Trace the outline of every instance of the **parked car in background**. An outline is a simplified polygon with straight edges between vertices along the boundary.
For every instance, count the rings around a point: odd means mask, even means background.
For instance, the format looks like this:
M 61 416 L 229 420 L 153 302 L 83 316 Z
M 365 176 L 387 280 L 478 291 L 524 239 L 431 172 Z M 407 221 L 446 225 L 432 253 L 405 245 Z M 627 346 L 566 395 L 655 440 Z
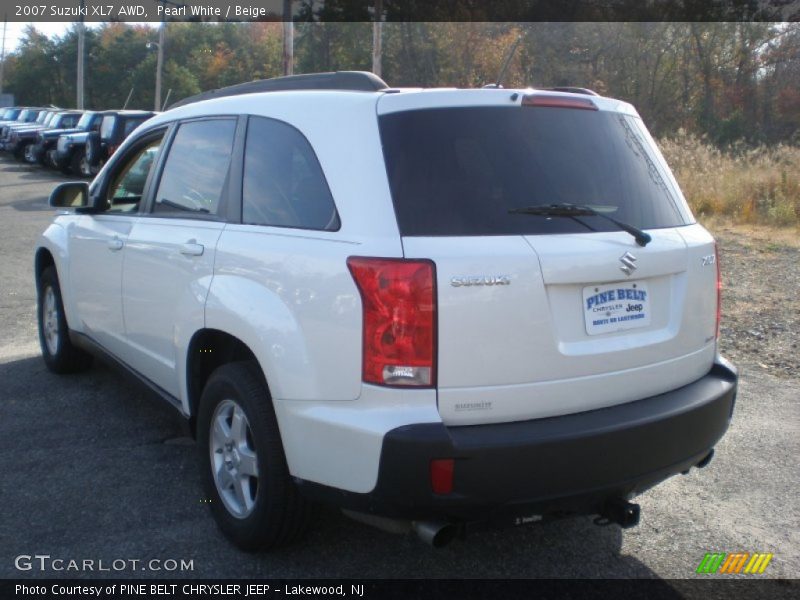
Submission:
M 25 131 L 33 129 L 38 129 L 48 124 L 60 109 L 44 109 L 39 111 L 35 119 L 28 122 L 23 122 L 19 121 L 3 127 L 0 131 L 0 150 L 7 150 L 7 145 L 12 135 L 16 132 Z
M 104 112 L 88 111 L 83 113 L 75 126 L 71 128 L 51 129 L 38 131 L 37 142 L 30 151 L 32 160 L 28 162 L 38 162 L 46 166 L 60 169 L 70 164 L 65 165 L 58 160 L 57 143 L 61 136 L 77 133 L 87 133 L 91 131 L 99 131 Z
M 111 119 L 119 115 L 121 111 L 109 110 L 96 113 L 96 120 L 89 130 L 70 133 L 59 136 L 58 141 L 55 147 L 55 152 L 51 154 L 55 164 L 48 165 L 59 169 L 66 174 L 72 174 L 84 177 L 91 177 L 93 173 L 88 161 L 86 152 L 88 144 L 99 145 L 100 130 L 102 122 L 106 119 Z
M 20 107 L 13 107 L 4 109 L 0 115 L 0 126 L 4 125 L 11 122 L 15 122 L 17 118 L 24 108 Z
M 0 150 L 3 150 L 2 140 L 7 137 L 8 133 L 12 128 L 16 128 L 42 122 L 38 120 L 45 117 L 49 109 L 39 108 L 26 108 L 21 110 L 16 119 L 7 122 L 0 125 Z
M 36 162 L 36 158 L 33 154 L 32 150 L 37 142 L 37 136 L 41 131 L 74 128 L 81 117 L 83 111 L 55 111 L 39 126 L 15 129 L 11 132 L 5 146 L 5 150 L 12 153 L 17 160 L 24 160 L 28 162 Z
M 104 116 L 98 136 L 88 136 L 85 145 L 85 153 L 90 171 L 90 176 L 96 174 L 124 140 L 139 126 L 157 113 L 151 111 L 129 110 L 123 110 Z
M 86 151 L 87 143 L 90 138 L 95 138 L 99 137 L 99 131 L 85 131 L 81 132 L 62 135 L 58 138 L 55 150 L 55 162 L 57 166 L 64 174 L 73 175 L 77 175 L 88 178 L 92 176 L 92 171 L 86 157 Z

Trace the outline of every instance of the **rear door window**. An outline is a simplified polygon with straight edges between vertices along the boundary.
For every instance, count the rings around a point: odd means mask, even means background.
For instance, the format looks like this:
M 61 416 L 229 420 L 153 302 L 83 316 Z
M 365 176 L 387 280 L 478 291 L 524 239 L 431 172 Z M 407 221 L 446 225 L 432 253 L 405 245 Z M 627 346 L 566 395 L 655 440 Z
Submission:
M 646 229 L 685 225 L 691 217 L 681 208 L 684 202 L 661 167 L 637 117 L 610 112 L 563 108 L 514 106 L 510 107 L 473 107 L 417 110 L 385 114 L 378 119 L 392 196 L 401 233 L 410 236 L 507 235 L 616 231 L 615 226 L 596 216 L 568 218 L 510 214 L 509 209 L 563 203 L 587 205 L 618 220 Z
M 259 117 L 250 117 L 247 131 L 244 166 L 242 222 L 249 224 L 317 230 L 339 230 L 339 219 L 330 191 L 318 160 L 306 138 L 294 127 L 276 120 Z

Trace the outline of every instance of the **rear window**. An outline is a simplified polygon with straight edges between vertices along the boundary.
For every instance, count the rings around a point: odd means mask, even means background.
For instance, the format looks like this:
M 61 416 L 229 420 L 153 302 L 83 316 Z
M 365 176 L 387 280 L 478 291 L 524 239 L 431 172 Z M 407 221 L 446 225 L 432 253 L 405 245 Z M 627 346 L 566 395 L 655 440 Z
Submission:
M 127 119 L 124 124 L 123 131 L 123 137 L 125 138 L 134 130 L 146 120 L 143 116 L 142 118 L 137 118 Z
M 559 108 L 514 106 L 431 109 L 399 112 L 380 116 L 379 123 L 390 187 L 401 234 L 411 236 L 506 235 L 547 234 L 618 230 L 606 220 L 595 216 L 571 218 L 508 214 L 513 208 L 564 203 L 586 205 L 626 223 L 646 229 L 686 225 L 691 218 L 652 149 L 648 134 L 638 118 L 611 112 Z

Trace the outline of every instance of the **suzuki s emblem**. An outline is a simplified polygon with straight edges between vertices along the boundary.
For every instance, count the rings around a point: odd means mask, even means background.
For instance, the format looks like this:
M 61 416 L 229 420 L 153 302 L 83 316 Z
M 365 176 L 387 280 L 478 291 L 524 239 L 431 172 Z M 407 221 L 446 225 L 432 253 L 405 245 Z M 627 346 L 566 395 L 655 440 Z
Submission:
M 620 268 L 626 275 L 630 276 L 636 269 L 636 262 L 637 258 L 629 252 L 627 252 L 619 259 L 622 264 Z

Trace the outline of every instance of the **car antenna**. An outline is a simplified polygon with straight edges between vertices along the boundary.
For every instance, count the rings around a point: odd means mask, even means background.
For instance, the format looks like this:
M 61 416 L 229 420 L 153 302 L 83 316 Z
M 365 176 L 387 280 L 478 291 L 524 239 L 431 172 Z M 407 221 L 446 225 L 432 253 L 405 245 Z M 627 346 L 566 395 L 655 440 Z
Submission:
M 132 87 L 130 91 L 122 108 L 123 111 L 127 108 L 128 104 L 130 101 L 135 88 L 136 87 Z
M 496 83 L 491 83 L 483 86 L 484 89 L 493 89 L 502 88 L 502 81 L 505 76 L 507 70 L 519 44 L 520 44 L 523 38 L 522 34 L 520 33 L 508 53 L 503 64 L 497 79 Z

